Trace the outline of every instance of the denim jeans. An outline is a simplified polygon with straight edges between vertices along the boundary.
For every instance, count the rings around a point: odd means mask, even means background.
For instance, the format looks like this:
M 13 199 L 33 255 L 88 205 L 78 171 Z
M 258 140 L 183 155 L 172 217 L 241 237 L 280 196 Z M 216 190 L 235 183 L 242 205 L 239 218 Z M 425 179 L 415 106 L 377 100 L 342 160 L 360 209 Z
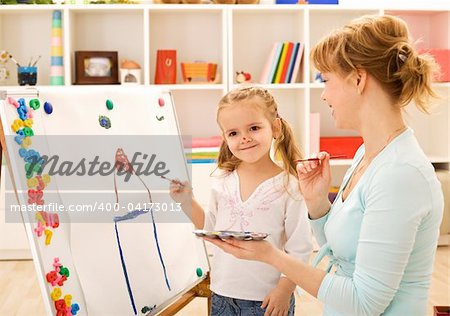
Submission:
M 262 301 L 256 301 L 237 299 L 227 297 L 212 293 L 211 304 L 211 316 L 263 316 L 265 312 L 265 309 L 260 308 Z M 290 301 L 288 313 L 288 316 L 293 316 L 295 309 L 295 300 L 294 295 L 292 295 Z

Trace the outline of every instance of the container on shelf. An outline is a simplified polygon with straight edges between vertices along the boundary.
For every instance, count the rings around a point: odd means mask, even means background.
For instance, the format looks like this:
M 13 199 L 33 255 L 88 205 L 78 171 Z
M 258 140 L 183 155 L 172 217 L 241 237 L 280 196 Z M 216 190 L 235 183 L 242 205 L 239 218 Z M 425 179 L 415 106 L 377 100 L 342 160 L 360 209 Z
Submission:
M 349 159 L 353 158 L 357 150 L 363 142 L 363 139 L 360 137 L 354 137 L 347 136 L 343 137 L 320 137 L 320 150 L 328 152 L 331 155 L 342 155 Z

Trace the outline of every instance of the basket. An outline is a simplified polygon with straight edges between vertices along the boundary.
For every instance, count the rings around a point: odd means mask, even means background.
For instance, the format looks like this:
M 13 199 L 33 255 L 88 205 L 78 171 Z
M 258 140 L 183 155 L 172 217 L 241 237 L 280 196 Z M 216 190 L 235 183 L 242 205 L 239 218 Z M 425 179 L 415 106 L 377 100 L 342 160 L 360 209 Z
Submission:
M 214 81 L 216 76 L 217 64 L 213 63 L 208 63 L 196 62 L 194 63 L 181 63 L 181 68 L 183 80 L 185 83 L 189 83 L 196 79 L 200 79 L 201 81 L 212 82 Z

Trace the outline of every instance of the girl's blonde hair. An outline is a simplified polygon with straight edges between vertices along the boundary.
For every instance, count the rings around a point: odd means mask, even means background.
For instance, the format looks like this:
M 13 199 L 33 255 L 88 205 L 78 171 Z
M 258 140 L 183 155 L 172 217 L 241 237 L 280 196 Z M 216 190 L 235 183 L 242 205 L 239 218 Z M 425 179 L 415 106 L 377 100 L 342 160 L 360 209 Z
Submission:
M 216 119 L 220 127 L 219 116 L 221 110 L 240 101 L 247 100 L 256 100 L 255 104 L 264 114 L 268 121 L 272 123 L 275 119 L 279 118 L 281 123 L 281 127 L 279 135 L 274 142 L 274 154 L 276 158 L 279 152 L 283 163 L 283 169 L 287 172 L 297 177 L 296 169 L 294 160 L 302 158 L 299 148 L 294 138 L 292 130 L 289 124 L 278 115 L 278 106 L 273 97 L 267 90 L 259 87 L 248 87 L 233 90 L 228 93 L 219 101 Z M 218 157 L 218 168 L 230 172 L 235 170 L 242 161 L 233 155 L 224 140 L 221 145 Z
M 311 50 L 311 60 L 320 72 L 336 72 L 345 77 L 358 69 L 363 69 L 379 81 L 385 90 L 399 107 L 404 107 L 414 100 L 417 107 L 425 113 L 429 113 L 429 99 L 438 97 L 432 89 L 431 83 L 436 72 L 439 68 L 432 57 L 426 54 L 417 54 L 410 41 L 407 24 L 399 18 L 387 15 L 381 16 L 372 15 L 358 18 L 324 38 Z

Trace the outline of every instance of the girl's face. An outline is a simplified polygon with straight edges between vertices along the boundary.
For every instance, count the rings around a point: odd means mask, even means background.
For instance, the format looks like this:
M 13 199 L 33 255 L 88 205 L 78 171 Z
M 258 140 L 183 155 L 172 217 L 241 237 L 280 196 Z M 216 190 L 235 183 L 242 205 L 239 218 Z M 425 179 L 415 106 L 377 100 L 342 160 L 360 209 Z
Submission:
M 332 110 L 332 116 L 335 122 L 336 127 L 342 129 L 348 129 L 355 130 L 356 128 L 358 113 L 359 109 L 358 102 L 360 96 L 357 89 L 356 82 L 356 78 L 352 77 L 344 78 L 336 73 L 330 72 L 321 74 L 325 82 L 325 87 L 321 95 L 321 99 L 325 101 Z
M 266 158 L 271 159 L 269 154 L 273 137 L 273 131 L 271 122 L 264 116 L 263 111 L 254 104 L 255 100 L 245 100 L 226 107 L 220 111 L 218 121 L 223 133 L 224 138 L 231 152 L 238 158 L 244 162 L 250 163 L 254 163 Z

